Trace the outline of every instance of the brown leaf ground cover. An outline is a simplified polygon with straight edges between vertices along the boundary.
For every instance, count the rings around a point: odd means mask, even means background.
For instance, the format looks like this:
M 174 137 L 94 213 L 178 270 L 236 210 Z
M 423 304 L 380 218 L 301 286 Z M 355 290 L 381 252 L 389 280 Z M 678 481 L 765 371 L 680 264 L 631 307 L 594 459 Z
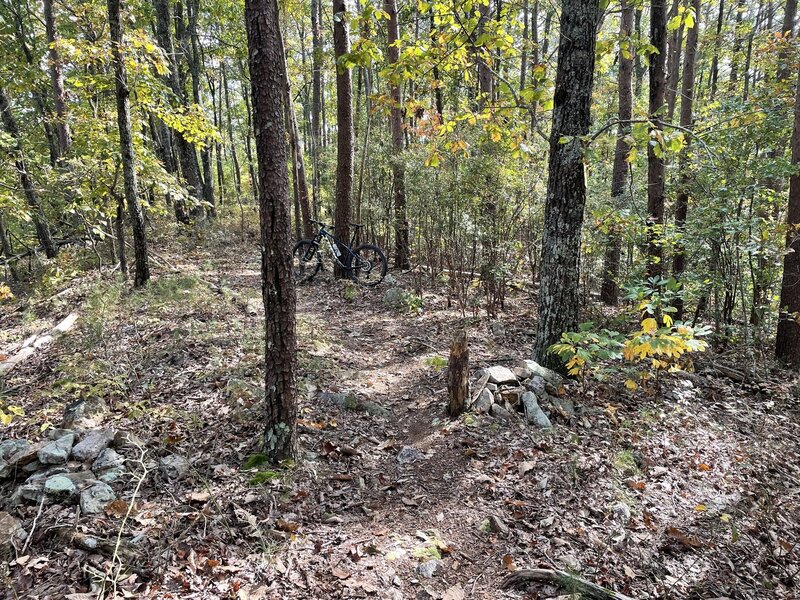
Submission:
M 550 598 L 571 592 L 537 584 L 528 590 L 500 591 L 500 581 L 512 570 L 525 567 L 560 568 L 637 598 L 796 598 L 800 581 L 800 438 L 797 383 L 764 372 L 759 386 L 703 374 L 669 377 L 658 395 L 628 392 L 622 384 L 566 387 L 565 394 L 577 405 L 574 418 L 551 415 L 555 427 L 547 432 L 470 413 L 455 421 L 447 420 L 444 361 L 459 316 L 439 290 L 424 292 L 422 313 L 399 312 L 382 304 L 383 289 L 354 289 L 325 275 L 298 290 L 298 310 L 301 460 L 285 469 L 274 471 L 258 462 L 263 361 L 259 276 L 256 246 L 209 230 L 202 241 L 178 236 L 157 246 L 156 278 L 145 291 L 134 293 L 108 275 L 92 271 L 54 281 L 47 295 L 19 295 L 0 312 L 0 353 L 12 354 L 27 335 L 77 310 L 81 316 L 78 328 L 17 368 L 3 384 L 2 401 L 23 406 L 26 415 L 2 430 L 2 438 L 40 439 L 44 426 L 58 427 L 66 405 L 81 397 L 102 396 L 110 406 L 105 425 L 138 435 L 145 442 L 142 460 L 129 460 L 127 477 L 113 485 L 120 499 L 100 517 L 83 516 L 73 505 L 0 507 L 21 519 L 32 540 L 4 566 L 3 581 L 7 598 L 243 598 Z M 506 336 L 495 340 L 486 319 L 470 322 L 470 350 L 473 367 L 511 363 L 529 354 L 534 320 L 530 295 L 518 291 L 502 316 Z M 192 467 L 182 479 L 166 482 L 159 474 L 158 459 L 173 453 L 187 457 Z M 109 542 L 94 550 L 58 533 L 64 530 Z M 396 456 L 405 445 L 422 451 L 419 460 L 401 465 Z M 4 506 L 12 489 L 7 481 L 0 488 Z

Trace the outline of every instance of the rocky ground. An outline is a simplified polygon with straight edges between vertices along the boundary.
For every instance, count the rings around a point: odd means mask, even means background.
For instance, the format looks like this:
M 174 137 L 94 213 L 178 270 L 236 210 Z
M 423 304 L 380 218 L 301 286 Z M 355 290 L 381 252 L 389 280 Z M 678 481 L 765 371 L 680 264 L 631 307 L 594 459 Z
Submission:
M 326 274 L 298 291 L 301 460 L 276 472 L 260 457 L 262 345 L 259 274 L 254 242 L 231 243 L 230 236 L 209 232 L 202 242 L 181 238 L 157 245 L 156 279 L 145 292 L 135 292 L 94 271 L 58 283 L 47 294 L 18 297 L 0 309 L 0 354 L 15 356 L 32 334 L 50 329 L 75 312 L 77 326 L 32 354 L 5 378 L 0 403 L 21 406 L 25 413 L 3 427 L 0 448 L 0 568 L 7 598 L 443 598 L 553 598 L 572 591 L 537 582 L 528 589 L 499 589 L 505 576 L 526 567 L 556 568 L 636 598 L 795 598 L 800 570 L 800 436 L 797 383 L 763 372 L 757 381 L 723 377 L 716 365 L 737 363 L 731 356 L 704 356 L 696 373 L 670 376 L 658 394 L 627 391 L 621 382 L 586 386 L 560 381 L 526 361 L 535 321 L 527 292 L 510 299 L 500 319 L 469 321 L 473 409 L 455 421 L 446 418 L 446 356 L 460 317 L 439 290 L 423 292 L 421 310 L 407 275 L 372 291 L 334 282 Z

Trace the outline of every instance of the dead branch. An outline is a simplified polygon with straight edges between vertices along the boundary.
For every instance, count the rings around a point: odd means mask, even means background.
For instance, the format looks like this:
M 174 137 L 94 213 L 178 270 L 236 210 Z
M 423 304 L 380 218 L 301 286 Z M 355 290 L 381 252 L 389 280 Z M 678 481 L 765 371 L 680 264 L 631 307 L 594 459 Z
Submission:
M 560 570 L 548 569 L 521 569 L 507 576 L 501 584 L 501 589 L 515 588 L 533 581 L 554 584 L 570 592 L 576 592 L 596 600 L 635 600 L 621 593 L 609 590 L 587 580 Z

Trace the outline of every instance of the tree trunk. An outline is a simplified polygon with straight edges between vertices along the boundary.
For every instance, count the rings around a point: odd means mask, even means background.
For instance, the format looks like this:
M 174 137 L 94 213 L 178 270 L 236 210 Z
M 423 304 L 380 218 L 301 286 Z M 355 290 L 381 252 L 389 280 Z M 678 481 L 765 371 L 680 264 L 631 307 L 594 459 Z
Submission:
M 125 196 L 132 228 L 135 268 L 134 287 L 144 286 L 149 278 L 149 272 L 144 220 L 137 194 L 137 186 L 134 149 L 131 130 L 129 96 L 130 92 L 128 85 L 124 54 L 122 49 L 123 33 L 120 0 L 107 0 L 108 15 L 115 75 L 117 112 Z
M 66 95 L 64 83 L 63 66 L 58 51 L 57 43 L 58 37 L 53 10 L 52 0 L 43 0 L 43 4 L 47 39 L 49 48 L 49 69 L 57 120 L 56 127 L 57 146 L 59 155 L 58 160 L 63 161 L 70 149 L 72 140 L 67 116 Z
M 409 228 L 407 216 L 405 185 L 405 170 L 403 160 L 404 141 L 403 130 L 403 105 L 400 82 L 401 78 L 399 73 L 394 72 L 389 75 L 389 90 L 392 102 L 389 120 L 393 149 L 392 166 L 394 197 L 395 267 L 403 270 L 410 269 Z M 384 10 L 389 16 L 387 25 L 388 47 L 388 54 L 390 69 L 395 68 L 399 61 L 400 51 L 399 44 L 400 36 L 396 0 L 384 0 Z
M 291 227 L 284 116 L 285 59 L 281 43 L 278 0 L 245 0 L 245 15 L 249 52 L 249 65 L 260 181 L 270 183 L 259 187 L 262 257 L 262 290 L 265 314 L 265 386 L 266 394 L 265 451 L 272 461 L 276 463 L 293 457 L 296 449 L 296 398 L 295 375 L 296 364 L 295 293 L 291 270 Z
M 786 0 L 784 14 L 784 18 L 781 32 L 786 39 L 793 37 L 794 22 L 797 10 L 797 0 Z M 779 52 L 779 68 L 777 73 L 777 77 L 779 81 L 785 80 L 789 78 L 791 67 L 791 61 L 792 53 L 788 45 Z
M 469 359 L 468 340 L 466 330 L 461 329 L 456 332 L 451 343 L 447 377 L 448 397 L 448 414 L 452 419 L 464 412 L 466 400 L 468 396 L 469 380 Z
M 651 0 L 650 43 L 656 51 L 649 58 L 649 112 L 652 125 L 650 134 L 660 140 L 663 134 L 663 128 L 660 114 L 665 104 L 666 50 L 666 21 L 665 0 Z M 664 164 L 663 155 L 657 154 L 654 146 L 650 143 L 648 150 L 648 277 L 659 277 L 663 272 L 663 252 L 660 240 L 663 234 L 664 212 Z
M 796 172 L 790 178 L 789 201 L 787 215 L 787 252 L 784 257 L 784 265 L 779 307 L 780 312 L 776 340 L 776 357 L 789 363 L 795 368 L 800 368 L 800 175 Z M 796 170 L 800 165 L 800 74 L 796 89 L 793 132 L 791 137 L 792 163 Z
M 288 76 L 288 65 L 284 65 L 283 73 L 287 76 L 284 83 L 286 112 L 288 131 L 291 146 L 292 162 L 292 169 L 297 192 L 297 201 L 301 212 L 295 215 L 298 221 L 302 221 L 302 228 L 304 237 L 309 238 L 313 237 L 309 199 L 308 186 L 305 167 L 303 142 L 299 132 L 291 96 L 290 82 Z M 283 42 L 281 38 L 281 46 Z
M 349 227 L 353 181 L 354 148 L 353 143 L 354 130 L 352 100 L 352 84 L 351 69 L 341 66 L 337 66 L 336 86 L 337 98 L 337 154 L 335 224 L 337 237 L 344 243 L 349 242 Z M 334 24 L 334 47 L 337 65 L 341 57 L 350 52 L 345 0 L 333 0 Z M 344 277 L 344 271 L 337 266 L 335 273 L 337 277 Z M 343 260 L 346 254 L 345 249 L 341 248 Z
M 693 103 L 695 92 L 695 68 L 701 13 L 701 0 L 693 0 L 693 8 L 695 12 L 695 22 L 693 27 L 688 31 L 681 92 L 681 99 L 680 126 L 691 131 L 693 124 Z M 690 178 L 688 172 L 688 157 L 691 137 L 687 136 L 686 143 L 681 153 L 680 162 L 680 188 L 677 195 L 675 211 L 675 222 L 676 232 L 685 236 L 685 225 L 688 212 L 689 195 L 688 188 Z M 679 236 L 679 241 L 676 246 L 673 265 L 673 274 L 676 280 L 680 281 L 685 270 L 686 256 L 684 245 Z M 680 295 L 676 300 L 676 307 L 675 320 L 683 320 L 684 300 Z
M 52 258 L 56 256 L 58 249 L 53 239 L 49 226 L 27 167 L 21 145 L 19 128 L 11 111 L 10 103 L 4 89 L 0 86 L 0 111 L 5 129 L 14 141 L 13 151 L 15 164 L 37 234 L 38 241 L 48 258 Z
M 479 95 L 478 104 L 481 109 L 488 103 L 492 103 L 493 89 L 493 79 L 492 72 L 488 63 L 489 50 L 483 45 L 473 47 L 477 55 L 477 66 L 479 90 Z M 482 1 L 478 7 L 480 15 L 475 37 L 479 38 L 482 34 L 489 18 L 490 10 L 489 1 L 485 5 Z
M 597 1 L 575 0 L 564 0 L 562 6 L 561 25 L 549 156 L 547 198 L 545 210 L 538 319 L 534 358 L 541 363 L 556 368 L 561 368 L 558 357 L 548 353 L 549 347 L 560 339 L 561 333 L 577 328 L 579 307 L 579 260 L 586 191 L 582 137 L 588 133 L 595 58 L 596 28 L 600 12 Z
M 618 113 L 619 123 L 614 157 L 611 192 L 614 211 L 619 210 L 625 196 L 628 185 L 628 158 L 629 147 L 625 137 L 631 133 L 631 125 L 633 100 L 632 93 L 633 57 L 634 46 L 632 42 L 634 10 L 629 0 L 622 0 L 622 7 L 620 27 L 620 40 L 627 43 L 626 47 L 620 49 L 619 58 L 618 97 Z M 600 296 L 603 303 L 610 306 L 617 306 L 619 290 L 618 284 L 621 250 L 620 230 L 615 221 L 610 225 L 606 243 L 603 278 Z
M 321 180 L 320 173 L 321 125 L 321 86 L 322 38 L 320 10 L 321 10 L 321 0 L 311 0 L 312 53 L 312 101 L 311 114 L 312 162 L 313 174 L 312 209 L 315 216 L 319 215 L 320 191 L 320 184 Z
M 737 0 L 736 12 L 734 30 L 734 44 L 732 49 L 730 74 L 729 83 L 729 91 L 734 92 L 739 78 L 739 63 L 742 44 L 742 39 L 738 31 L 740 25 L 743 17 L 743 13 L 745 9 L 745 0 Z
M 666 91 L 665 91 L 667 107 L 667 121 L 672 123 L 677 99 L 677 92 L 681 82 L 680 75 L 680 62 L 684 31 L 684 26 L 682 23 L 678 28 L 673 31 L 668 44 L 667 68 Z M 678 2 L 675 0 L 672 8 L 668 16 L 668 20 L 678 15 Z
M 719 9 L 716 28 L 716 35 L 714 39 L 714 51 L 711 68 L 710 99 L 711 101 L 715 100 L 718 82 L 719 57 L 722 40 L 722 31 L 724 20 L 724 0 L 720 0 L 719 5 Z

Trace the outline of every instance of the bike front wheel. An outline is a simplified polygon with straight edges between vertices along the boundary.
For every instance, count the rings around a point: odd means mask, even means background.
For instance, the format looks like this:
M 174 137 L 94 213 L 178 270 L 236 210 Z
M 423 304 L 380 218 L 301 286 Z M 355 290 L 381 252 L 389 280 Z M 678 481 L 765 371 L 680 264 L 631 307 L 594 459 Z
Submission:
M 373 287 L 379 284 L 384 278 L 388 269 L 388 264 L 385 256 L 381 249 L 374 245 L 368 244 L 364 244 L 359 246 L 353 251 L 354 255 L 352 261 L 352 276 L 355 281 L 361 285 L 369 287 Z
M 317 273 L 321 267 L 321 258 L 319 255 L 317 245 L 310 240 L 301 240 L 294 245 L 292 256 L 292 277 L 296 283 L 304 283 L 310 281 Z

